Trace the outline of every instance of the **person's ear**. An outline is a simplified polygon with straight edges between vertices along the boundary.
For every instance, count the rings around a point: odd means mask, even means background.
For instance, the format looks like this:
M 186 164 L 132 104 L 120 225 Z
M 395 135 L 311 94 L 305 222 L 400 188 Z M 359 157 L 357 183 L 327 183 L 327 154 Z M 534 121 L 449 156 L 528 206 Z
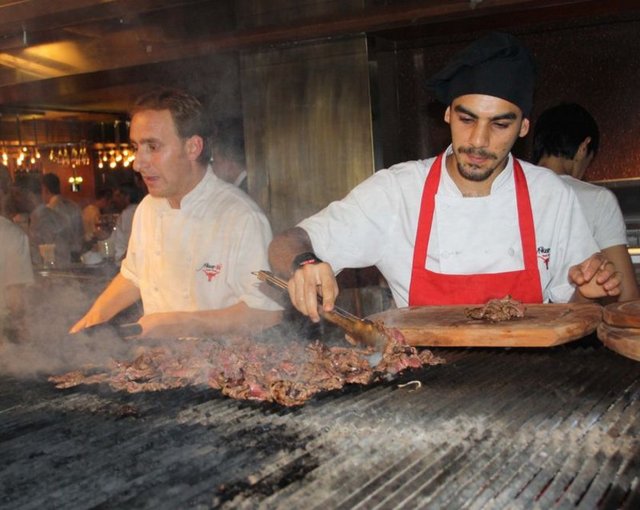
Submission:
M 580 161 L 587 157 L 589 153 L 589 145 L 591 141 L 591 137 L 586 137 L 581 143 L 578 148 L 578 149 L 574 158 L 575 160 Z
M 449 124 L 450 124 L 450 112 L 451 108 L 452 107 L 448 106 L 445 111 L 444 118 L 445 122 Z
M 524 118 L 522 121 L 520 128 L 519 134 L 518 136 L 522 138 L 528 134 L 530 127 L 530 122 L 528 118 Z
M 204 144 L 202 136 L 194 135 L 187 139 L 186 144 L 186 151 L 188 156 L 191 161 L 195 161 L 200 155 L 203 149 Z

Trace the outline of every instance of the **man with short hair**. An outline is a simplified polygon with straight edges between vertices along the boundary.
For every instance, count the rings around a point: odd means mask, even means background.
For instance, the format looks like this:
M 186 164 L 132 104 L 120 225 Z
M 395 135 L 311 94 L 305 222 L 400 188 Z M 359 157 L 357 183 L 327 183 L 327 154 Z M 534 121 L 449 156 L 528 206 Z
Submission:
M 145 313 L 139 321 L 143 337 L 206 336 L 254 332 L 276 324 L 281 319 L 281 308 L 259 290 L 253 271 L 267 267 L 267 247 L 272 235 L 269 223 L 260 209 L 246 194 L 215 176 L 210 167 L 210 128 L 203 105 L 191 94 L 171 89 L 161 89 L 140 97 L 132 110 L 130 140 L 136 152 L 134 170 L 142 176 L 149 192 L 135 212 L 129 245 L 119 273 L 82 319 L 72 327 L 72 332 L 106 321 L 141 298 Z
M 111 202 L 113 193 L 110 188 L 101 188 L 96 191 L 95 200 L 82 209 L 82 216 L 84 235 L 84 240 L 88 242 L 95 241 L 100 217 L 107 209 Z
M 289 278 L 289 293 L 295 308 L 315 321 L 319 320 L 317 292 L 322 293 L 324 310 L 332 310 L 338 290 L 335 274 L 344 268 L 376 265 L 388 282 L 397 306 L 471 304 L 509 295 L 525 303 L 560 302 L 598 298 L 619 293 L 620 281 L 613 265 L 600 255 L 574 193 L 551 172 L 516 159 L 509 153 L 517 139 L 528 134 L 534 84 L 534 63 L 529 51 L 510 34 L 492 33 L 466 48 L 428 82 L 439 100 L 447 106 L 443 120 L 450 125 L 452 145 L 436 158 L 402 163 L 378 172 L 352 190 L 349 195 L 276 237 L 270 246 L 270 260 L 275 271 Z
M 79 205 L 61 194 L 61 185 L 59 177 L 53 173 L 47 173 L 42 176 L 42 197 L 46 206 L 54 210 L 64 216 L 69 224 L 70 238 L 70 248 L 72 261 L 77 261 L 82 252 L 84 235 L 84 229 L 82 217 L 82 211 Z
M 0 270 L 0 335 L 3 331 L 7 339 L 17 341 L 24 339 L 25 288 L 29 285 L 34 282 L 30 253 L 29 240 L 24 230 L 4 216 L 0 215 Z M 0 185 L 0 204 L 2 204 L 8 196 L 9 187 Z
M 222 179 L 240 188 L 245 192 L 248 192 L 246 162 L 243 126 L 241 119 L 237 118 L 229 118 L 217 123 L 213 138 L 212 149 L 212 165 L 214 173 Z
M 537 120 L 534 131 L 533 144 L 533 160 L 535 164 L 551 169 L 567 184 L 571 187 L 577 196 L 594 238 L 605 257 L 613 262 L 616 268 L 621 274 L 621 290 L 618 300 L 623 301 L 638 299 L 639 293 L 635 273 L 627 247 L 626 226 L 617 200 L 614 194 L 606 188 L 582 180 L 588 167 L 598 152 L 600 137 L 598 125 L 590 113 L 577 103 L 563 103 L 544 111 Z
M 43 202 L 42 191 L 42 179 L 36 174 L 22 176 L 17 179 L 12 190 L 12 198 L 18 213 L 27 215 L 26 228 L 30 243 L 30 251 L 33 264 L 37 266 L 42 266 L 43 260 L 38 247 L 44 244 L 51 244 L 55 245 L 54 255 L 56 268 L 67 268 L 71 263 L 71 243 L 72 235 L 68 218 L 57 210 L 46 206 Z

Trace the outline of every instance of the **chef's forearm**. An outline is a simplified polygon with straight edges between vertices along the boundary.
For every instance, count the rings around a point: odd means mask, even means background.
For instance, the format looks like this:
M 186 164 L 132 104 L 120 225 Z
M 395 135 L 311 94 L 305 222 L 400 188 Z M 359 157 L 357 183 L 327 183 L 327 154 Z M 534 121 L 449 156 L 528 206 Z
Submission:
M 119 273 L 111 282 L 109 285 L 96 300 L 87 315 L 92 317 L 99 322 L 104 322 L 111 319 L 118 313 L 133 304 L 140 299 L 140 289 Z
M 291 269 L 294 258 L 299 254 L 313 251 L 312 243 L 306 231 L 298 226 L 288 229 L 274 237 L 269 247 L 269 260 L 272 270 L 279 276 L 289 278 L 291 275 Z
M 248 307 L 245 303 L 241 302 L 223 309 L 194 311 L 157 313 L 146 315 L 139 321 L 143 328 L 143 335 L 151 337 L 173 338 L 186 337 L 214 337 L 227 334 L 252 334 L 279 323 L 282 318 L 282 312 L 256 309 Z

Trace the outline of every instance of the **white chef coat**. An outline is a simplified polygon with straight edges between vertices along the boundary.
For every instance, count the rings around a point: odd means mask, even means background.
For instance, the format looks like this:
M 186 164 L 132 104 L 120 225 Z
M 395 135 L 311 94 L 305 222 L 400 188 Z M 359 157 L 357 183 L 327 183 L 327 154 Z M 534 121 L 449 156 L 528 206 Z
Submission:
M 576 195 L 589 225 L 593 236 L 600 249 L 608 248 L 612 246 L 627 245 L 626 226 L 616 196 L 607 188 L 579 180 L 569 175 L 560 175 L 561 179 L 571 187 Z
M 6 315 L 6 288 L 13 285 L 27 285 L 33 283 L 34 280 L 30 254 L 29 241 L 28 237 L 21 227 L 14 224 L 5 217 L 0 216 L 0 238 L 3 242 L 0 246 L 0 319 Z
M 272 236 L 268 220 L 253 201 L 240 190 L 218 178 L 209 168 L 201 182 L 181 200 L 181 209 L 172 209 L 165 198 L 146 196 L 136 209 L 126 256 L 121 267 L 121 274 L 140 288 L 145 313 L 220 309 L 242 302 L 252 308 L 278 311 L 279 306 L 258 289 L 259 283 L 252 271 L 268 268 L 267 248 Z
M 378 172 L 356 187 L 342 200 L 334 202 L 315 215 L 298 224 L 309 234 L 315 253 L 338 271 L 348 267 L 377 266 L 388 282 L 398 307 L 407 306 L 416 230 L 425 179 L 434 159 L 406 162 Z M 489 197 L 464 198 L 444 167 L 444 158 L 426 264 L 428 270 L 449 274 L 482 274 L 522 269 L 524 265 L 518 228 L 513 173 L 513 159 L 510 154 L 507 166 L 494 182 Z M 534 221 L 539 268 L 544 301 L 567 302 L 575 291 L 567 277 L 570 266 L 581 262 L 598 250 L 574 193 L 552 171 L 521 161 L 527 181 Z M 486 204 L 500 202 L 503 215 L 495 215 L 496 208 Z

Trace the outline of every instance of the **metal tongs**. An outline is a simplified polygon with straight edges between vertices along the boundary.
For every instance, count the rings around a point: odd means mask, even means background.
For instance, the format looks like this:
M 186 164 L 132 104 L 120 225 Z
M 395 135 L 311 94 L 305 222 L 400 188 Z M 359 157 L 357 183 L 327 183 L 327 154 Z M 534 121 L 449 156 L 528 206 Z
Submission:
M 334 306 L 333 311 L 325 311 L 319 306 L 319 314 L 326 320 L 336 325 L 345 331 L 355 342 L 382 352 L 387 344 L 389 337 L 382 329 L 377 327 L 372 321 L 360 318 L 338 307 Z M 287 291 L 288 287 L 288 283 L 268 271 L 262 270 L 252 273 L 261 280 L 271 285 L 276 288 Z M 321 305 L 322 297 L 318 295 L 318 300 Z

